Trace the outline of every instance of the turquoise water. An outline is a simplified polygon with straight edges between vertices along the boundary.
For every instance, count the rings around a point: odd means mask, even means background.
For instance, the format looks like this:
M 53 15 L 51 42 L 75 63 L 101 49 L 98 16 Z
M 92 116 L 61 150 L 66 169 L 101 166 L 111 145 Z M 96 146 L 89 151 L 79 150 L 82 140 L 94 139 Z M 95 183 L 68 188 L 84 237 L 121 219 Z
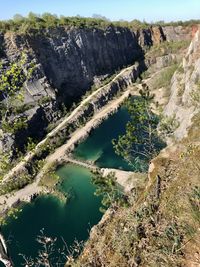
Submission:
M 115 154 L 112 143 L 112 139 L 116 138 L 120 135 L 125 134 L 125 127 L 130 118 L 128 113 L 125 108 L 120 108 L 119 111 L 111 116 L 101 124 L 98 128 L 94 130 L 91 134 L 85 141 L 78 145 L 74 152 L 74 156 L 79 159 L 91 161 L 96 162 L 94 163 L 100 167 L 107 168 L 114 168 L 126 170 L 132 170 L 132 168 L 125 162 L 123 158 Z
M 90 171 L 82 167 L 75 166 L 71 164 L 58 168 L 57 173 L 60 177 L 62 182 L 59 186 L 59 191 L 70 194 L 70 199 L 68 203 L 63 203 L 57 198 L 50 195 L 39 197 L 31 203 L 24 205 L 22 211 L 18 216 L 17 220 L 9 219 L 7 225 L 3 227 L 2 231 L 6 238 L 10 240 L 8 247 L 12 258 L 16 267 L 21 266 L 22 258 L 17 254 L 21 253 L 27 256 L 35 257 L 40 247 L 36 241 L 36 237 L 40 234 L 40 230 L 44 228 L 44 235 L 52 237 L 57 237 L 57 249 L 63 247 L 62 237 L 68 246 L 72 245 L 75 238 L 80 241 L 88 239 L 88 231 L 93 225 L 98 223 L 102 215 L 99 210 L 101 203 L 101 199 L 94 196 L 95 187 L 91 182 L 91 175 Z M 112 140 L 125 132 L 125 126 L 129 119 L 129 115 L 125 109 L 121 108 L 117 113 L 111 116 L 96 129 L 91 134 L 88 138 L 75 149 L 74 153 L 75 157 L 85 160 L 94 161 L 98 166 L 102 167 L 117 168 L 131 171 L 131 167 L 120 157 L 115 154 L 112 144 Z
M 99 210 L 101 199 L 95 196 L 94 195 L 95 188 L 91 181 L 91 172 L 84 168 L 71 165 L 67 165 L 58 169 L 57 173 L 62 180 L 61 191 L 70 193 L 71 197 L 69 202 L 65 204 L 55 197 L 51 196 L 43 196 L 38 198 L 30 204 L 25 205 L 17 220 L 9 220 L 7 225 L 3 227 L 2 231 L 6 238 L 11 240 L 9 247 L 11 256 L 16 266 L 21 266 L 22 258 L 17 254 L 20 253 L 34 257 L 40 247 L 36 241 L 36 236 L 40 234 L 40 230 L 44 229 L 45 236 L 58 237 L 57 249 L 63 247 L 63 243 L 61 237 L 64 239 L 68 246 L 72 245 L 75 238 L 78 240 L 86 240 L 88 236 L 88 230 L 100 220 L 102 215 Z

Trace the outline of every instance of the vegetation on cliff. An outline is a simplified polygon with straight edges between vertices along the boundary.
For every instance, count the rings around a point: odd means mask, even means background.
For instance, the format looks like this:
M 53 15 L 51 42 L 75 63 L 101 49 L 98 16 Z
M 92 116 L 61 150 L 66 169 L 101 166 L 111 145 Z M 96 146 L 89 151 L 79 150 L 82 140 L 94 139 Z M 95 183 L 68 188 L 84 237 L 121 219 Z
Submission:
M 143 89 L 140 92 L 140 97 L 131 98 L 126 101 L 126 106 L 130 115 L 131 119 L 126 126 L 126 132 L 123 136 L 119 136 L 117 140 L 113 140 L 113 143 L 116 153 L 121 156 L 131 165 L 133 165 L 135 170 L 143 172 L 147 171 L 150 160 L 158 153 L 163 146 L 163 142 L 159 138 L 157 130 L 157 127 L 159 120 L 158 116 L 153 112 L 152 107 L 152 102 L 154 95 L 150 93 L 149 88 L 145 85 L 143 85 Z
M 0 30 L 4 32 L 11 31 L 22 33 L 30 33 L 30 30 L 40 30 L 49 28 L 53 28 L 67 26 L 65 27 L 88 28 L 97 28 L 104 29 L 107 27 L 112 26 L 127 27 L 131 27 L 136 29 L 140 29 L 148 26 L 147 22 L 142 22 L 135 20 L 130 23 L 125 21 L 117 22 L 112 22 L 106 19 L 102 18 L 78 17 L 80 16 L 73 17 L 57 16 L 49 13 L 45 13 L 41 15 L 35 14 L 31 12 L 28 17 L 24 17 L 18 14 L 13 17 L 13 19 L 6 21 L 0 21 Z
M 0 21 L 0 31 L 4 32 L 11 31 L 22 33 L 31 33 L 30 30 L 39 30 L 67 26 L 67 27 L 88 28 L 97 28 L 104 29 L 109 26 L 124 27 L 129 28 L 133 30 L 138 30 L 150 27 L 151 26 L 189 26 L 194 25 L 200 23 L 200 21 L 198 20 L 183 21 L 166 23 L 162 21 L 157 22 L 153 23 L 148 23 L 144 21 L 142 22 L 136 19 L 129 21 L 119 20 L 121 21 L 111 21 L 101 16 L 91 17 L 93 18 L 87 17 L 82 17 L 78 16 L 72 17 L 59 16 L 49 13 L 45 13 L 41 15 L 30 12 L 28 16 L 24 18 L 21 14 L 16 14 L 12 19 L 5 21 Z
M 106 177 L 102 177 L 102 173 L 101 173 L 97 171 L 93 173 L 92 182 L 96 187 L 95 195 L 103 197 L 102 198 L 102 205 L 104 206 L 99 209 L 103 212 L 104 212 L 111 206 L 124 206 L 128 205 L 128 199 L 126 195 L 123 191 L 123 190 L 118 183 L 117 185 L 116 179 L 114 173 L 109 173 Z
M 200 187 L 199 183 L 200 169 L 199 163 L 200 149 L 198 145 L 190 144 L 191 140 L 187 139 L 176 147 L 176 149 L 167 149 L 168 157 L 162 154 L 153 160 L 154 170 L 150 175 L 150 184 L 145 189 L 137 191 L 136 198 L 132 205 L 127 208 L 121 207 L 114 207 L 110 209 L 111 213 L 93 232 L 90 239 L 87 243 L 84 251 L 76 263 L 67 266 L 85 267 L 94 266 L 113 266 L 117 267 L 138 266 L 163 266 L 168 267 L 189 266 L 190 261 L 199 263 L 198 249 L 200 244 L 199 234 L 200 218 Z M 187 180 L 187 187 L 185 185 Z
M 23 128 L 26 127 L 26 117 L 19 117 L 12 121 L 10 120 L 11 116 L 15 114 L 18 105 L 23 101 L 24 97 L 23 88 L 24 82 L 28 80 L 33 76 L 34 66 L 33 62 L 30 63 L 28 69 L 24 71 L 24 66 L 27 62 L 27 56 L 24 52 L 21 57 L 21 58 L 18 62 L 10 63 L 7 67 L 1 62 L 0 69 L 0 96 L 3 100 L 0 102 L 1 108 L 0 114 L 1 120 L 1 127 L 4 132 L 14 133 Z
M 137 188 L 127 197 L 118 187 L 113 176 L 109 176 L 103 180 L 100 175 L 96 175 L 92 181 L 98 186 L 96 194 L 103 196 L 103 205 L 111 208 L 112 215 L 104 225 L 100 224 L 96 230 L 96 234 L 88 242 L 83 254 L 73 266 L 107 266 L 123 267 L 130 266 L 182 266 L 188 259 L 187 254 L 191 254 L 199 244 L 200 206 L 200 192 L 199 181 L 200 171 L 199 160 L 200 152 L 199 145 L 194 142 L 195 137 L 191 134 L 192 138 L 189 137 L 173 147 L 166 149 L 164 153 L 155 158 L 152 163 L 154 167 L 153 172 L 149 174 L 150 182 L 146 188 Z M 158 124 L 158 118 L 153 112 L 151 104 L 153 97 L 146 86 L 143 91 L 140 91 L 140 96 L 128 100 L 126 104 L 131 116 L 131 121 L 127 124 L 126 133 L 117 140 L 113 141 L 117 153 L 125 158 L 129 163 L 134 165 L 137 171 L 147 171 L 149 161 L 157 155 L 163 144 L 159 139 L 157 128 Z M 50 14 L 44 14 L 40 16 L 31 13 L 27 19 L 17 15 L 12 21 L 0 22 L 0 28 L 4 31 L 29 32 L 33 29 L 38 30 L 49 28 L 54 28 L 58 26 L 103 28 L 112 25 L 129 27 L 138 29 L 145 25 L 135 20 L 131 23 L 123 22 L 110 22 L 103 19 L 57 17 Z M 25 73 L 20 63 L 11 63 L 8 68 L 1 67 L 1 93 L 3 101 L 1 113 L 3 130 L 12 133 L 26 127 L 26 118 L 19 117 L 12 123 L 7 117 L 14 114 L 14 102 L 23 98 L 21 93 L 23 84 L 29 75 Z M 76 123 L 66 124 L 64 128 L 57 130 L 57 136 L 50 136 L 44 144 L 35 151 L 35 144 L 30 143 L 26 146 L 36 154 L 25 165 L 25 174 L 21 175 L 19 180 L 16 173 L 0 189 L 1 194 L 20 188 L 33 181 L 38 171 L 44 163 L 43 159 L 66 141 L 72 132 L 87 121 L 89 116 L 85 119 L 80 118 Z M 178 66 L 174 64 L 163 71 L 161 76 L 154 85 L 154 89 L 162 87 L 169 87 L 170 80 Z M 162 56 L 168 53 L 174 53 L 188 45 L 183 42 L 161 46 L 153 52 L 158 56 Z M 177 126 L 173 117 L 160 124 L 161 130 L 170 134 Z M 2 155 L 1 169 L 8 170 L 9 166 L 8 158 Z M 195 105 L 199 105 L 199 87 L 192 94 Z M 40 239 L 39 241 L 45 248 L 47 239 Z M 189 184 L 186 188 L 185 181 Z M 32 74 L 32 66 L 29 71 Z M 47 256 L 45 251 L 43 257 Z

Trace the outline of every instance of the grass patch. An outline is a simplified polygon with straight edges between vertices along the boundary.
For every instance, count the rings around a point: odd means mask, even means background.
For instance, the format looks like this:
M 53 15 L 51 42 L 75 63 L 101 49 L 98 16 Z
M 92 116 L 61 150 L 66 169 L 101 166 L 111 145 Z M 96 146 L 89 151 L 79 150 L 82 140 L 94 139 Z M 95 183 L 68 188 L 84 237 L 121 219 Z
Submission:
M 180 52 L 180 51 L 185 49 L 189 46 L 190 42 L 189 40 L 182 40 L 180 41 L 169 41 L 171 42 L 166 41 L 156 45 L 152 46 L 147 54 L 147 58 L 152 57 L 159 57 L 164 56 L 168 54 L 176 54 Z
M 171 80 L 174 74 L 177 69 L 178 65 L 177 64 L 173 64 L 172 66 L 166 68 L 162 71 L 160 72 L 159 76 L 155 80 L 152 85 L 153 90 L 154 89 L 158 89 L 162 87 L 169 87 L 171 82 Z
M 187 266 L 185 262 L 188 252 L 186 246 L 190 248 L 189 253 L 189 257 L 194 259 L 199 247 L 192 245 L 197 243 L 198 230 L 200 226 L 200 180 L 199 182 L 200 169 L 199 164 L 200 150 L 198 146 L 193 144 L 182 145 L 180 150 L 178 146 L 176 151 L 170 150 L 168 152 L 170 156 L 167 158 L 160 156 L 152 161 L 157 171 L 150 177 L 151 185 L 146 187 L 144 191 L 134 202 L 133 206 L 126 207 L 114 207 L 111 211 L 112 215 L 99 224 L 89 241 L 87 242 L 86 247 L 76 263 L 69 266 L 78 267 L 94 266 L 121 267 L 132 266 L 159 267 L 163 266 L 168 267 Z M 155 193 L 159 191 L 159 194 Z

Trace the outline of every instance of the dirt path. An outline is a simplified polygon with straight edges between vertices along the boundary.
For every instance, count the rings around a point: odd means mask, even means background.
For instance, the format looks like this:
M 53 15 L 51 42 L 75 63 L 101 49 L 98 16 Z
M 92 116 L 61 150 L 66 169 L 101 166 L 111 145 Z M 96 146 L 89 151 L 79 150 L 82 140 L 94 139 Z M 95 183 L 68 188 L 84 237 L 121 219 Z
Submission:
M 98 168 L 96 165 L 92 164 L 89 164 L 91 163 L 84 161 L 86 162 L 79 160 L 77 160 L 73 158 L 71 158 L 67 156 L 66 156 L 61 159 L 65 161 L 63 162 L 70 163 L 71 163 L 75 165 L 81 166 L 91 170 L 94 170 Z
M 46 158 L 46 163 L 49 164 L 56 161 L 56 160 L 60 161 L 66 155 L 66 151 L 74 150 L 73 149 L 75 144 L 79 143 L 79 142 L 87 137 L 92 129 L 97 127 L 101 122 L 103 119 L 107 118 L 110 114 L 118 109 L 118 108 L 130 94 L 130 89 L 128 89 L 128 90 L 124 92 L 122 96 L 121 96 L 117 99 L 111 101 L 102 109 L 94 115 L 90 121 L 86 123 L 86 125 L 81 128 L 77 129 L 72 135 L 70 139 L 67 142 L 67 143 L 56 149 L 55 152 L 50 155 Z
M 1 213 L 5 212 L 5 210 L 11 207 L 16 203 L 20 201 L 21 202 L 26 201 L 24 202 L 28 202 L 31 200 L 31 196 L 36 195 L 40 193 L 45 191 L 46 190 L 42 187 L 38 185 L 40 179 L 36 179 L 33 183 L 28 185 L 21 189 L 15 192 L 1 196 L 0 197 L 0 209 Z
M 74 110 L 69 116 L 66 116 L 60 124 L 48 134 L 47 134 L 46 138 L 39 142 L 35 148 L 32 152 L 28 152 L 27 154 L 20 163 L 19 163 L 14 167 L 6 174 L 2 180 L 2 182 L 4 182 L 10 178 L 16 173 L 18 172 L 25 167 L 26 163 L 32 159 L 38 149 L 40 149 L 43 144 L 48 140 L 48 138 L 53 136 L 61 129 L 77 114 L 86 103 L 90 103 L 90 100 L 95 96 L 101 91 L 105 88 L 111 84 L 116 80 L 123 74 L 127 71 L 131 70 L 131 67 L 132 69 L 134 65 L 124 69 L 118 74 L 114 77 L 112 81 L 105 85 L 101 87 L 95 91 L 90 95 L 88 97 L 81 101 L 80 105 L 76 108 Z
M 103 119 L 107 118 L 110 114 L 118 109 L 118 108 L 130 94 L 132 88 L 129 88 L 118 98 L 109 102 L 107 105 L 94 115 L 92 119 L 88 122 L 87 122 L 85 126 L 75 131 L 67 142 L 67 143 L 56 149 L 54 153 L 50 155 L 46 158 L 46 163 L 43 168 L 37 176 L 34 182 L 15 192 L 1 196 L 0 197 L 0 211 L 3 212 L 8 208 L 10 208 L 14 204 L 19 201 L 30 201 L 31 196 L 39 193 L 45 190 L 43 187 L 39 186 L 39 182 L 45 171 L 52 162 L 59 161 L 63 161 L 67 156 L 65 151 L 73 150 L 75 144 L 86 138 L 91 130 L 96 127 L 101 123 Z M 19 168 L 24 165 L 22 165 L 15 166 Z

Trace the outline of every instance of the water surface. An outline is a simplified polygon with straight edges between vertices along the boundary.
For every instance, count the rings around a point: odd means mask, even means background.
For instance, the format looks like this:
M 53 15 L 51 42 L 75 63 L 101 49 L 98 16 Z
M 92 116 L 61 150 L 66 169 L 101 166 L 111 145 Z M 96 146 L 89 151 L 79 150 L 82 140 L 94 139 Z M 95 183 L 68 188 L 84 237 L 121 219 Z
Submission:
M 86 240 L 88 237 L 88 231 L 93 225 L 98 223 L 102 215 L 99 210 L 101 199 L 95 196 L 94 195 L 95 188 L 91 181 L 91 172 L 84 168 L 71 165 L 67 165 L 58 169 L 57 173 L 63 181 L 60 187 L 60 190 L 71 194 L 70 201 L 66 204 L 62 203 L 58 198 L 51 196 L 43 196 L 38 198 L 32 203 L 24 205 L 24 206 L 17 220 L 9 220 L 7 225 L 3 227 L 3 233 L 7 239 L 11 240 L 9 247 L 11 256 L 16 266 L 21 266 L 22 258 L 17 255 L 20 253 L 34 257 L 40 247 L 36 241 L 36 236 L 40 234 L 40 230 L 43 229 L 46 236 L 54 237 L 58 238 L 57 248 L 61 248 L 63 244 L 61 237 L 64 239 L 68 246 L 72 245 L 75 238 L 78 240 Z
M 95 129 L 87 139 L 77 146 L 77 147 L 74 151 L 74 156 L 79 159 L 91 161 L 95 162 L 96 165 L 103 168 L 114 168 L 126 170 L 128 171 L 133 169 L 124 159 L 116 154 L 113 148 L 112 140 L 125 133 L 125 127 L 130 118 L 130 117 L 126 109 L 121 107 L 118 112 L 112 115 L 106 120 L 96 129 Z
M 41 196 L 29 204 L 24 205 L 22 211 L 18 216 L 17 220 L 12 219 L 8 220 L 8 224 L 3 227 L 2 231 L 6 238 L 10 240 L 9 247 L 11 256 L 16 266 L 21 266 L 22 258 L 17 254 L 21 253 L 30 256 L 35 257 L 40 247 L 36 241 L 37 234 L 40 234 L 40 230 L 44 229 L 45 236 L 58 237 L 57 249 L 63 246 L 62 237 L 69 247 L 76 237 L 77 240 L 86 240 L 90 229 L 93 225 L 98 223 L 102 215 L 99 210 L 101 203 L 101 199 L 94 196 L 95 187 L 91 182 L 91 173 L 87 169 L 69 164 L 58 169 L 56 173 L 60 176 L 62 183 L 57 187 L 61 192 L 70 194 L 70 201 L 67 203 L 63 203 L 57 198 L 51 195 Z M 116 138 L 120 135 L 125 133 L 125 126 L 129 119 L 128 111 L 124 108 L 120 108 L 119 111 L 111 116 L 96 129 L 91 134 L 88 138 L 75 149 L 74 156 L 80 159 L 94 161 L 99 167 L 116 168 L 127 170 L 132 170 L 130 166 L 120 157 L 115 154 L 112 143 L 112 139 Z

